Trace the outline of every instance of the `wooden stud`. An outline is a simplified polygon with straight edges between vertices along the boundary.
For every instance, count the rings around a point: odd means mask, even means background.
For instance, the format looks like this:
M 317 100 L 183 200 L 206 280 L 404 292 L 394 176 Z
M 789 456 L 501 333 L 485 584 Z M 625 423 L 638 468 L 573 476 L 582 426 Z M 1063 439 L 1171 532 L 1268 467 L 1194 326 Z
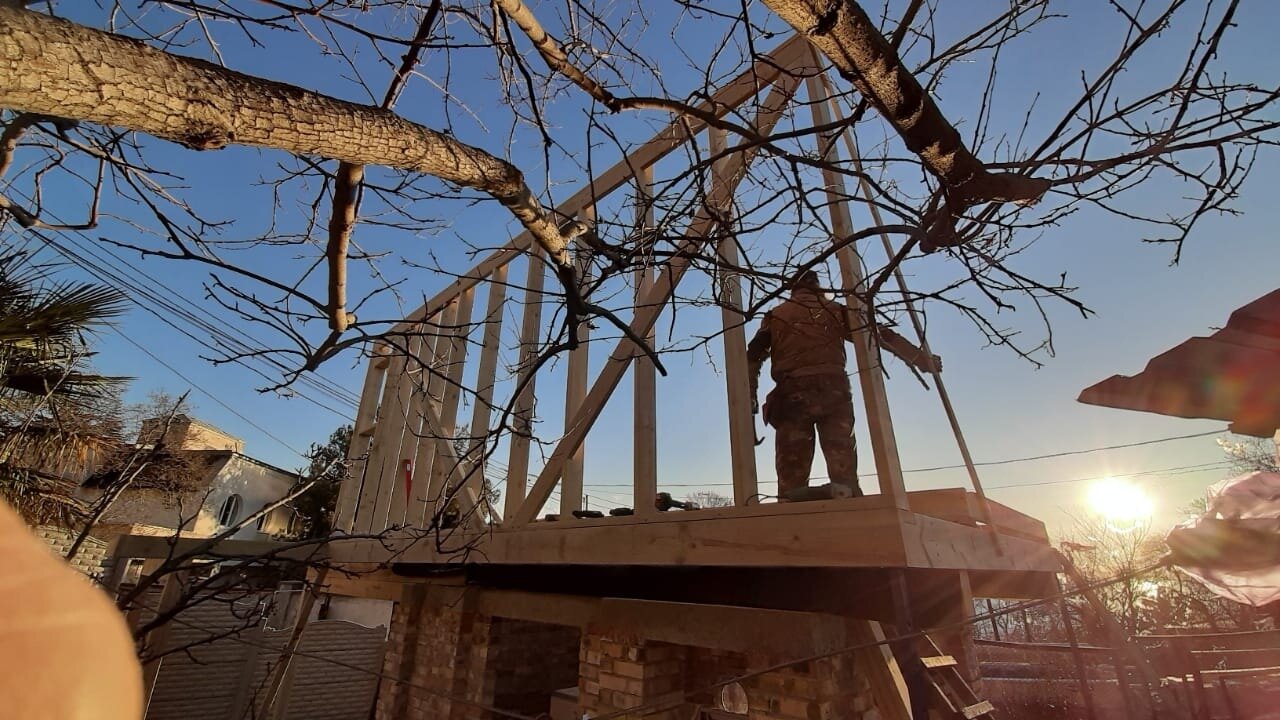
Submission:
M 536 248 L 530 248 L 527 257 L 528 262 L 523 317 L 520 339 L 519 368 L 517 375 L 517 389 L 524 387 L 514 404 L 513 430 L 510 440 L 504 518 L 510 520 L 525 500 L 525 490 L 527 483 L 536 379 L 533 367 L 540 345 L 541 318 L 543 297 L 542 292 L 546 271 L 541 252 Z
M 508 267 L 504 265 L 496 269 L 490 278 L 481 353 L 477 375 L 476 397 L 471 420 L 467 459 L 479 467 L 468 476 L 466 486 L 474 494 L 482 493 L 486 467 L 482 461 L 488 436 L 492 410 L 498 357 L 501 343 L 506 297 L 506 282 Z
M 569 424 L 575 416 L 586 395 L 589 365 L 589 323 L 584 321 L 570 331 L 576 333 L 577 347 L 570 351 L 568 358 L 565 397 L 565 432 L 569 430 Z M 562 482 L 559 513 L 564 522 L 574 520 L 573 512 L 581 509 L 583 496 L 583 472 L 585 456 L 585 441 L 570 458 L 566 465 Z M 590 249 L 580 242 L 574 251 L 580 288 L 585 288 L 590 280 Z M 588 205 L 579 216 L 594 229 L 596 221 L 594 205 Z
M 982 519 L 992 530 L 993 542 L 1000 548 L 1000 541 L 992 515 L 992 509 L 985 493 L 956 413 L 950 399 L 940 370 L 931 372 L 939 397 L 975 492 Z M 933 355 L 925 333 L 924 325 L 908 293 L 904 274 L 899 267 L 894 270 L 895 279 L 902 292 L 908 316 L 920 342 L 921 351 L 927 356 Z M 873 221 L 878 227 L 885 225 L 868 179 L 864 176 L 859 178 L 858 183 Z M 842 134 L 850 158 L 858 172 L 865 172 L 850 126 L 846 127 Z M 825 89 L 830 110 L 838 120 L 843 121 L 829 77 L 824 73 L 818 77 Z M 888 259 L 894 258 L 895 252 L 887 234 L 881 233 L 882 243 Z
M 435 511 L 435 502 L 441 490 L 434 482 L 434 468 L 444 430 L 440 425 L 440 408 L 443 404 L 444 391 L 453 345 L 453 334 L 458 326 L 458 313 L 462 300 L 461 294 L 444 308 L 431 336 L 422 340 L 421 367 L 417 386 L 421 389 L 412 410 L 419 427 L 416 450 L 401 457 L 412 461 L 412 496 L 406 517 L 419 528 L 428 528 Z
M 727 232 L 716 248 L 723 267 L 719 271 L 721 290 L 720 302 L 723 332 L 722 336 L 728 411 L 730 451 L 733 485 L 733 497 L 735 505 L 744 506 L 758 495 L 755 448 L 755 419 L 750 407 L 752 402 L 746 357 L 747 347 L 740 275 L 727 269 L 739 265 L 740 261 L 735 237 Z M 725 130 L 712 127 L 709 131 L 712 155 L 720 155 L 727 146 Z M 718 187 L 725 183 L 725 161 L 721 160 L 713 167 L 713 184 Z M 717 209 L 727 215 L 731 210 L 731 204 Z
M 516 524 L 529 523 L 538 514 L 558 480 L 568 457 L 573 453 L 589 431 L 635 356 L 637 349 L 628 339 L 618 344 L 590 390 L 574 423 L 573 428 L 557 445 L 526 499 L 508 520 Z M 638 304 L 631 328 L 637 335 L 646 336 L 673 295 L 675 289 L 690 265 L 689 255 L 705 242 L 705 237 L 717 226 L 717 219 L 705 208 L 698 212 L 689 227 L 680 251 L 668 263 L 665 271 L 656 277 L 642 303 Z M 760 133 L 769 133 L 797 88 L 798 77 L 786 74 L 766 99 L 755 125 Z M 724 202 L 718 195 L 732 194 L 754 155 L 754 151 L 746 151 L 733 157 L 726 166 L 729 179 L 721 193 L 714 193 L 707 203 L 713 207 Z
M 348 465 L 347 474 L 340 487 L 339 498 L 335 507 L 334 529 L 350 533 L 354 523 L 356 506 L 361 496 L 365 480 L 365 471 L 378 410 L 378 401 L 389 362 L 387 357 L 388 347 L 378 343 L 369 360 L 353 430 L 352 439 L 347 453 Z
M 632 181 L 635 169 L 653 165 L 708 125 L 702 116 L 682 115 L 625 158 L 598 176 L 594 177 L 566 201 L 557 205 L 554 215 L 571 218 L 589 204 Z M 724 117 L 784 76 L 814 71 L 820 66 L 810 67 L 812 55 L 807 40 L 799 36 L 793 36 L 773 51 L 763 56 L 749 68 L 719 90 L 707 101 L 697 106 L 700 111 L 716 118 Z M 477 285 L 499 267 L 511 262 L 533 246 L 532 237 L 526 230 L 505 247 L 496 251 L 465 275 L 437 294 L 393 329 L 400 331 L 438 312 L 462 290 Z
M 945 602 L 951 607 L 942 617 L 947 621 L 947 627 L 937 631 L 931 631 L 930 635 L 944 652 L 953 657 L 958 665 L 958 670 L 966 682 L 977 692 L 981 674 L 974 644 L 974 627 L 970 620 L 973 616 L 973 594 L 968 572 L 962 570 L 956 573 L 955 593 L 945 592 L 936 600 L 940 603 Z
M 898 508 L 909 509 L 904 480 L 885 389 L 878 348 L 867 325 L 874 320 L 873 309 L 865 306 L 856 292 L 864 282 L 860 261 L 854 248 L 850 244 L 837 254 L 848 305 L 865 323 L 855 330 L 854 345 L 860 387 L 867 414 L 867 422 L 881 493 L 893 498 Z M 853 222 L 847 203 L 849 195 L 844 183 L 844 176 L 832 168 L 823 168 L 823 175 L 828 206 L 835 241 L 853 234 Z M 814 124 L 820 126 L 829 125 L 832 121 L 823 87 L 815 75 L 807 80 Z M 820 157 L 833 164 L 837 159 L 834 134 L 824 134 L 819 137 Z
M 399 474 L 400 445 L 404 428 L 409 421 L 408 410 L 413 391 L 413 383 L 407 372 L 409 365 L 409 355 L 420 340 L 421 330 L 398 338 L 398 343 L 391 346 L 391 360 L 388 367 L 378 414 L 378 419 L 369 451 L 366 467 L 366 479 L 359 501 L 355 519 L 354 531 L 358 533 L 377 533 L 387 528 L 390 497 Z
M 656 515 L 657 469 L 656 370 L 652 361 L 637 348 L 633 364 L 633 500 L 635 512 L 641 516 Z M 637 204 L 636 222 L 642 237 L 656 225 L 652 200 L 653 168 L 649 166 L 641 168 L 636 178 Z M 635 311 L 639 315 L 645 297 L 655 278 L 650 268 L 650 263 L 647 259 L 635 272 Z M 644 336 L 651 349 L 655 346 L 656 337 L 652 322 Z
M 474 297 L 474 287 L 461 293 L 453 320 L 454 327 L 448 335 L 449 351 L 447 362 L 442 370 L 443 397 L 440 406 L 436 437 L 453 451 L 450 459 L 446 461 L 438 451 L 434 454 L 431 465 L 427 495 L 428 502 L 439 503 L 442 498 L 451 496 L 456 478 L 464 477 L 452 442 L 457 433 L 457 411 L 459 405 L 471 326 Z

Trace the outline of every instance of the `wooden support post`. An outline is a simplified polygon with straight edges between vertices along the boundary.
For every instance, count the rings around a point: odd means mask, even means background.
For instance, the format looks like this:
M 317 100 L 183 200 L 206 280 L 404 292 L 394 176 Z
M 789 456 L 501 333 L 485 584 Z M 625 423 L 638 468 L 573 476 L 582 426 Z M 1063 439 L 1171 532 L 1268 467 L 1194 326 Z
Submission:
M 356 508 L 364 489 L 366 464 L 369 456 L 372 437 L 377 425 L 378 400 L 389 362 L 387 355 L 389 348 L 379 343 L 374 349 L 367 368 L 347 457 L 347 473 L 340 487 L 339 498 L 335 508 L 334 529 L 349 533 L 354 525 Z
M 398 457 L 401 432 L 406 422 L 408 399 L 412 391 L 412 380 L 407 376 L 409 343 L 413 336 L 400 336 L 388 349 L 390 360 L 378 410 L 378 416 L 365 467 L 365 478 L 355 513 L 353 531 L 357 533 L 377 533 L 386 528 L 386 518 L 380 498 L 389 497 L 391 485 L 396 479 L 394 467 Z
M 861 671 L 868 676 L 876 706 L 884 720 L 911 720 L 911 698 L 903 674 L 890 646 L 885 642 L 886 637 L 881 623 L 867 620 L 850 619 L 852 641 L 860 645 L 872 643 L 877 644 L 855 651 L 855 657 Z
M 656 514 L 655 501 L 657 490 L 656 383 L 656 371 L 652 361 L 638 350 L 632 366 L 634 384 L 633 391 L 633 499 L 635 512 L 642 516 Z M 641 167 L 637 179 L 637 212 L 636 223 L 643 239 L 656 226 L 652 199 L 653 167 Z M 637 315 L 641 312 L 641 305 L 653 282 L 653 272 L 650 268 L 651 256 L 635 272 L 635 304 Z M 644 336 L 650 347 L 654 346 L 656 336 L 651 325 Z
M 931 373 L 941 402 L 978 501 L 983 522 L 987 525 L 998 552 L 1004 551 L 993 519 L 991 509 L 956 413 L 949 397 L 940 369 L 935 368 Z M 921 351 L 927 356 L 932 355 L 922 321 L 908 293 L 904 274 L 899 267 L 894 269 L 895 280 L 903 293 L 903 300 L 913 327 L 920 342 Z M 869 182 L 864 174 L 858 182 L 875 226 L 881 227 L 885 225 Z M 850 126 L 842 132 L 848 154 L 856 170 L 862 174 L 864 170 Z M 827 96 L 830 109 L 837 120 L 843 121 L 828 75 L 824 72 L 819 77 Z M 881 232 L 881 240 L 888 259 L 892 259 L 896 255 L 887 234 Z
M 576 415 L 587 393 L 590 328 L 589 322 L 583 321 L 570 331 L 576 334 L 577 347 L 570 351 L 567 366 L 565 405 L 565 431 L 569 432 L 571 422 Z M 562 521 L 571 521 L 575 519 L 572 513 L 582 508 L 583 498 L 583 472 L 585 456 L 585 441 L 577 449 L 566 464 L 562 482 L 559 513 Z M 591 258 L 589 246 L 579 242 L 575 249 L 575 261 L 580 287 L 585 289 L 590 280 Z M 596 224 L 595 205 L 587 205 L 580 215 L 581 219 L 594 230 Z
M 930 682 L 918 651 L 920 642 L 917 638 L 911 637 L 906 639 L 894 641 L 890 645 L 900 667 L 910 700 L 911 717 L 917 720 L 928 719 L 931 693 Z M 889 569 L 890 588 L 896 619 L 895 623 L 898 636 L 908 636 L 916 632 L 907 582 L 904 569 Z
M 583 440 L 634 358 L 637 350 L 629 340 L 619 342 L 589 391 L 571 431 L 559 442 L 524 502 L 508 520 L 515 525 L 531 522 L 541 509 L 561 475 L 565 462 Z M 719 222 L 707 209 L 698 212 L 689 226 L 680 249 L 653 282 L 642 303 L 638 304 L 631 326 L 635 334 L 646 336 L 691 264 L 690 256 L 706 242 L 706 237 Z M 768 135 L 799 84 L 797 75 L 784 75 L 766 99 L 758 115 L 755 127 L 760 134 Z M 737 155 L 727 164 L 729 180 L 724 189 L 724 193 L 732 193 L 754 156 L 754 151 L 749 150 Z M 723 201 L 713 196 L 707 203 L 711 208 Z
M 142 665 L 144 704 L 149 705 L 164 658 L 156 656 L 165 650 L 174 620 L 164 622 L 147 634 L 146 645 L 150 660 Z M 156 610 L 156 617 L 161 617 L 175 610 L 183 600 L 190 575 L 190 570 L 175 570 L 165 579 Z
M 316 599 L 324 582 L 328 568 L 321 568 L 316 576 L 314 586 L 303 590 L 303 596 L 293 628 L 278 661 L 272 671 L 271 679 L 263 696 L 262 705 L 257 717 L 279 720 L 284 718 L 287 711 L 287 700 L 284 696 L 287 682 L 293 674 L 293 657 L 300 643 Z
M 455 450 L 447 461 L 438 450 L 440 443 L 435 443 L 437 450 L 432 457 L 426 502 L 437 505 L 445 498 L 454 495 L 456 482 L 463 477 L 461 465 L 453 442 L 457 434 L 457 412 L 459 406 L 473 313 L 474 288 L 469 288 L 460 295 L 453 321 L 454 328 L 448 334 L 448 357 L 441 371 L 442 399 L 440 403 L 438 426 L 433 436 Z M 436 506 L 435 511 L 444 510 Z
M 445 436 L 440 418 L 447 382 L 447 376 L 453 348 L 453 337 L 457 327 L 463 295 L 458 295 L 442 312 L 430 336 L 424 337 L 418 357 L 419 361 L 416 384 L 417 389 L 411 413 L 417 435 L 407 451 L 402 452 L 402 460 L 410 460 L 411 494 L 406 512 L 410 525 L 427 528 L 437 512 L 436 504 L 441 494 L 440 486 L 435 482 L 435 465 L 439 456 L 439 440 Z
M 1094 706 L 1085 658 L 1080 649 L 1061 582 L 1056 577 L 1060 596 L 1058 602 L 1059 608 L 1068 642 L 1072 649 L 1072 654 L 1083 703 L 1086 711 L 1086 720 L 1096 720 L 1096 711 Z
M 532 370 L 540 345 L 542 294 L 546 271 L 539 249 L 531 247 L 527 254 L 528 268 L 527 272 L 524 310 L 520 340 L 519 367 L 516 386 L 524 388 L 515 401 L 513 429 L 510 442 L 504 518 L 510 522 L 524 502 L 528 473 L 536 377 Z
M 973 595 L 968 571 L 961 570 L 956 573 L 955 595 L 948 594 L 946 601 L 950 606 L 950 611 L 943 615 L 949 626 L 935 632 L 931 630 L 930 635 L 941 649 L 957 661 L 958 670 L 966 682 L 977 692 L 982 677 L 974 643 L 973 606 Z
M 752 402 L 746 355 L 747 346 L 740 274 L 729 269 L 738 266 L 740 262 L 736 238 L 732 233 L 725 233 L 717 246 L 718 257 L 723 265 L 718 273 L 721 290 L 718 300 L 721 306 L 723 350 L 728 409 L 729 433 L 734 505 L 744 506 L 758 494 L 755 449 L 755 419 L 750 407 Z M 718 156 L 726 149 L 727 143 L 725 130 L 712 127 L 709 131 L 711 153 Z M 718 188 L 725 184 L 725 161 L 721 160 L 713 167 L 713 186 Z M 725 214 L 727 222 L 732 209 L 731 202 L 715 209 Z
M 881 494 L 892 498 L 895 506 L 903 510 L 910 510 L 885 389 L 879 349 L 870 331 L 874 318 L 874 308 L 864 305 L 857 292 L 865 282 L 856 248 L 849 244 L 837 254 L 848 305 L 862 322 L 855 331 L 854 344 L 860 387 L 867 414 L 867 421 Z M 823 168 L 823 175 L 834 243 L 854 234 L 853 223 L 847 202 L 849 195 L 842 174 L 831 168 Z M 826 126 L 832 123 L 825 90 L 815 75 L 807 80 L 814 125 Z M 834 134 L 827 133 L 819 136 L 820 156 L 832 164 L 838 160 Z
M 476 397 L 471 420 L 467 459 L 475 468 L 467 483 L 467 488 L 478 495 L 483 492 L 487 469 L 483 461 L 493 405 L 493 399 L 497 364 L 501 341 L 506 295 L 507 264 L 496 268 L 490 277 L 481 352 L 476 383 Z M 493 509 L 486 507 L 486 514 Z

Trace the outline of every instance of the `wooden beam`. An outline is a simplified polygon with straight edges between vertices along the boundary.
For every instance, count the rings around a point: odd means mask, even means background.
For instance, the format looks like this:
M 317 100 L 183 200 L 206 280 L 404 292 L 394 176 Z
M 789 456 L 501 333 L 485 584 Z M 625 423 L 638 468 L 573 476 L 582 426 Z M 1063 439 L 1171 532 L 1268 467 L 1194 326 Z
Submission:
M 454 319 L 454 327 L 449 334 L 449 353 L 447 363 L 443 371 L 443 395 L 435 436 L 452 451 L 448 460 L 438 450 L 432 460 L 429 489 L 427 493 L 428 502 L 437 503 L 454 490 L 453 485 L 465 475 L 453 443 L 457 433 L 457 414 L 461 393 L 472 322 L 474 295 L 475 291 L 472 287 L 461 294 Z
M 254 715 L 263 718 L 271 718 L 282 720 L 288 711 L 287 690 L 286 686 L 294 674 L 294 655 L 299 646 L 317 596 L 319 592 L 318 586 L 323 584 L 328 568 L 322 568 L 316 579 L 316 587 L 304 587 L 302 600 L 289 637 L 272 671 L 270 681 L 264 694 L 260 711 Z
M 583 321 L 570 331 L 576 334 L 577 347 L 570 351 L 567 363 L 564 420 L 566 433 L 570 430 L 569 424 L 576 415 L 586 395 L 588 375 L 590 325 L 589 321 Z M 585 441 L 571 457 L 566 465 L 562 483 L 559 512 L 562 519 L 572 521 L 574 511 L 581 509 L 583 497 L 583 474 L 585 455 Z M 586 287 L 590 280 L 590 248 L 579 240 L 574 253 L 581 287 Z M 596 224 L 595 205 L 587 205 L 579 216 L 590 227 L 594 229 Z
M 477 496 L 484 490 L 483 486 L 487 468 L 482 461 L 488 436 L 492 410 L 497 365 L 505 313 L 507 266 L 503 265 L 495 270 L 489 281 L 488 295 L 481 352 L 476 383 L 476 396 L 470 428 L 470 440 L 467 453 L 468 459 L 479 466 L 467 479 L 463 494 Z
M 913 515 L 884 505 L 875 497 L 876 503 L 850 506 L 859 509 L 780 513 L 745 513 L 760 506 L 724 508 L 738 513 L 723 516 L 704 510 L 706 518 L 657 520 L 630 517 L 580 521 L 574 523 L 544 522 L 456 536 L 453 546 L 470 548 L 467 563 L 504 565 L 572 565 L 774 567 L 916 568 L 942 570 L 996 571 L 1000 574 L 1048 575 L 1060 569 L 1049 548 L 1037 543 L 1010 537 L 1005 557 L 993 551 L 985 530 Z M 393 536 L 382 542 L 352 542 L 330 551 L 341 562 L 384 562 L 391 558 L 403 563 L 441 564 L 459 562 L 457 554 L 443 553 L 416 538 Z
M 388 502 L 392 484 L 396 479 L 395 464 L 398 458 L 401 432 L 406 422 L 407 409 L 412 392 L 412 383 L 406 372 L 411 341 L 416 335 L 401 336 L 399 344 L 388 347 L 391 358 L 387 371 L 381 400 L 378 405 L 378 419 L 368 453 L 365 472 L 366 480 L 362 487 L 354 519 L 353 533 L 379 532 L 386 527 L 384 497 Z
M 476 610 L 483 615 L 582 628 L 601 625 L 650 640 L 739 653 L 757 652 L 763 649 L 782 657 L 801 657 L 838 650 L 864 641 L 862 633 L 853 631 L 853 625 L 867 622 L 828 614 L 702 603 L 690 603 L 610 597 L 595 597 L 488 588 L 472 587 L 467 591 L 475 594 Z
M 974 614 L 973 595 L 968 573 L 962 570 L 954 575 L 951 591 L 935 594 L 933 604 L 937 606 L 945 603 L 948 610 L 940 614 L 947 627 L 930 631 L 930 635 L 944 653 L 954 658 L 958 671 L 968 684 L 977 691 L 981 676 L 974 640 L 974 627 L 970 621 Z
M 866 409 L 868 429 L 881 493 L 894 499 L 896 507 L 906 510 L 909 506 L 884 383 L 879 351 L 868 325 L 874 321 L 873 308 L 865 306 L 857 292 L 865 282 L 856 249 L 850 244 L 837 254 L 846 293 L 846 302 L 865 323 L 855 329 L 854 346 L 861 392 Z M 823 176 L 834 241 L 854 234 L 853 221 L 846 202 L 850 195 L 845 186 L 843 175 L 831 168 L 823 168 Z M 829 125 L 832 121 L 822 83 L 814 76 L 807 80 L 814 125 Z M 830 164 L 838 161 L 834 133 L 819 136 L 820 156 Z
M 361 598 L 376 599 L 398 602 L 403 601 L 405 590 L 421 583 L 417 580 L 397 575 L 388 570 L 380 570 L 368 569 L 349 574 L 342 572 L 347 567 L 342 567 L 326 576 L 324 584 L 324 591 L 332 595 Z
M 525 490 L 527 482 L 536 378 L 533 367 L 540 345 L 541 318 L 543 297 L 542 293 L 546 272 L 540 253 L 535 246 L 529 250 L 526 281 L 517 378 L 517 388 L 523 387 L 514 404 L 513 430 L 510 440 L 504 518 L 509 522 L 525 500 Z
M 368 364 L 353 429 L 352 439 L 347 454 L 347 471 L 340 488 L 339 498 L 335 507 L 334 529 L 350 532 L 353 525 L 357 504 L 362 494 L 365 478 L 366 462 L 369 454 L 372 436 L 375 430 L 379 396 L 389 363 L 387 358 L 388 346 L 379 343 L 375 346 Z
M 199 551 L 194 557 L 229 559 L 258 557 L 267 555 L 296 560 L 306 559 L 320 561 L 327 557 L 327 547 L 319 541 L 302 545 L 292 542 L 268 540 L 243 540 L 225 539 L 211 545 L 209 538 L 181 537 L 146 535 L 123 535 L 116 538 L 116 556 L 123 558 L 143 558 L 161 561 Z M 333 543 L 347 542 L 334 539 Z M 144 569 L 144 575 L 151 571 Z
M 440 494 L 438 486 L 433 485 L 433 469 L 437 460 L 442 435 L 440 415 L 452 349 L 452 337 L 459 325 L 457 321 L 461 303 L 466 295 L 462 293 L 441 312 L 431 337 L 424 337 L 421 350 L 418 354 L 419 362 L 415 384 L 417 390 L 411 410 L 411 419 L 415 430 L 414 445 L 407 451 L 402 452 L 401 461 L 408 459 L 411 463 L 411 497 L 406 508 L 406 524 L 419 527 L 427 527 L 436 510 L 436 502 Z M 397 492 L 405 492 L 404 481 L 397 480 Z
M 565 462 L 586 436 L 636 354 L 636 348 L 628 339 L 619 343 L 594 383 L 570 432 L 556 446 L 525 501 L 509 521 L 518 524 L 528 523 L 536 517 L 559 478 Z M 691 263 L 689 254 L 706 242 L 706 237 L 716 226 L 719 220 L 705 207 L 699 211 L 690 225 L 680 250 L 654 282 L 642 303 L 638 305 L 631 326 L 634 333 L 643 337 L 649 332 Z M 789 102 L 799 82 L 795 76 L 788 75 L 783 77 L 765 101 L 755 124 L 758 133 L 769 134 Z M 733 157 L 727 166 L 730 180 L 722 190 L 731 195 L 756 153 L 749 151 Z M 712 208 L 724 201 L 714 191 L 707 204 Z
M 651 166 L 707 126 L 703 120 L 689 115 L 683 115 L 670 123 L 656 135 L 602 174 L 593 178 L 565 201 L 558 205 L 552 215 L 573 217 L 585 206 L 609 194 L 630 182 L 636 169 Z M 784 75 L 807 63 L 812 55 L 808 42 L 801 36 L 793 36 L 770 52 L 765 54 L 732 81 L 722 87 L 707 101 L 697 105 L 698 109 L 721 118 L 733 111 Z M 509 263 L 533 246 L 532 236 L 526 231 L 511 241 L 507 247 L 497 250 L 465 275 L 438 293 L 393 328 L 393 332 L 402 331 L 413 323 L 437 313 L 458 293 L 477 284 L 500 267 Z
M 739 266 L 740 261 L 736 237 L 730 234 L 720 241 L 717 248 L 718 256 L 723 265 L 719 272 L 721 316 L 731 463 L 734 505 L 744 506 L 753 500 L 758 494 L 755 448 L 755 420 L 751 408 L 752 402 L 746 357 L 747 347 L 740 275 L 727 268 Z M 720 155 L 728 147 L 725 132 L 717 128 L 709 129 L 711 151 L 713 155 Z M 718 188 L 727 182 L 725 164 L 724 160 L 716 163 L 713 169 L 713 182 Z M 718 209 L 728 217 L 733 205 L 728 204 Z
M 910 699 L 905 679 L 889 644 L 885 642 L 887 637 L 881 622 L 867 620 L 859 621 L 851 621 L 851 638 L 855 644 L 864 645 L 871 643 L 875 645 L 859 649 L 854 655 L 858 668 L 867 674 L 877 709 L 886 720 L 911 720 Z
M 658 512 L 655 505 L 657 490 L 657 466 L 656 369 L 651 359 L 640 353 L 633 361 L 633 500 L 635 512 L 642 516 L 654 515 Z M 656 227 L 653 203 L 653 170 L 650 165 L 640 169 L 636 178 L 637 204 L 636 224 L 642 238 Z M 656 280 L 655 272 L 650 268 L 651 256 L 634 273 L 635 295 L 635 311 L 638 315 L 649 290 Z M 655 347 L 656 335 L 652 323 L 644 337 L 651 348 Z

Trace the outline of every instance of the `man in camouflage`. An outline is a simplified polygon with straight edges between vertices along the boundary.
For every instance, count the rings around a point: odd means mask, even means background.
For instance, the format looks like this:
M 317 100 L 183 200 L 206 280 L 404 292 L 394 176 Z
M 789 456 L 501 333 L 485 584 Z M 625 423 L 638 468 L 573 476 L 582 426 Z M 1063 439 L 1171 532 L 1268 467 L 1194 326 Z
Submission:
M 844 341 L 853 342 L 852 312 L 844 305 L 828 299 L 821 291 L 817 273 L 807 269 L 792 282 L 790 297 L 766 315 L 748 347 L 749 376 L 754 404 L 761 366 L 769 358 L 775 387 L 769 394 L 764 405 L 764 421 L 776 429 L 775 456 L 779 498 L 796 489 L 807 487 L 815 449 L 815 431 L 825 457 L 831 482 L 849 486 L 856 497 L 862 495 L 858 483 L 851 389 L 847 374 Z M 924 373 L 942 368 L 940 359 L 926 354 L 889 329 L 872 327 L 880 345 Z

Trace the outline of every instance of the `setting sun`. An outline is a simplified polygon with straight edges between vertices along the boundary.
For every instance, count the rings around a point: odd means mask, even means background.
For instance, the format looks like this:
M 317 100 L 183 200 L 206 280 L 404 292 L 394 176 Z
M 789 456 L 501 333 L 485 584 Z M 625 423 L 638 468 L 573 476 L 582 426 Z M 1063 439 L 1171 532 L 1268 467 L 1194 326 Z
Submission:
M 1093 511 L 1110 523 L 1121 526 L 1131 526 L 1150 517 L 1154 511 L 1154 503 L 1144 490 L 1131 483 L 1113 478 L 1106 478 L 1094 483 L 1088 490 L 1088 500 Z

